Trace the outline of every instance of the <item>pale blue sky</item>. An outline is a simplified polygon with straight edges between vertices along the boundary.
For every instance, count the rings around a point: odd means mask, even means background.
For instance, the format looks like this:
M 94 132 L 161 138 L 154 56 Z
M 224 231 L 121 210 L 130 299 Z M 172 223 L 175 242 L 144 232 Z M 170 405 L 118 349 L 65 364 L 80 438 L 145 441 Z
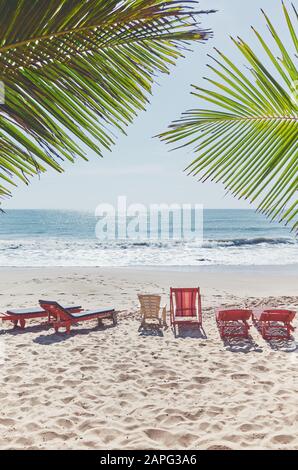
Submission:
M 59 175 L 51 171 L 33 180 L 30 186 L 21 186 L 14 191 L 14 197 L 3 204 L 3 208 L 64 208 L 94 210 L 97 204 L 104 202 L 115 202 L 118 195 L 126 195 L 129 202 L 151 203 L 172 202 L 183 203 L 187 202 L 204 204 L 205 208 L 248 208 L 248 204 L 235 200 L 230 196 L 226 196 L 222 184 L 199 183 L 192 177 L 187 177 L 183 170 L 193 157 L 190 149 L 171 152 L 165 144 L 151 137 L 166 129 L 169 123 L 187 109 L 201 106 L 198 100 L 190 95 L 190 84 L 204 84 L 202 77 L 207 74 L 206 64 L 209 60 L 206 56 L 215 45 L 241 64 L 244 60 L 236 53 L 228 34 L 239 35 L 254 45 L 254 37 L 249 25 L 255 25 L 259 31 L 265 31 L 265 23 L 259 9 L 264 8 L 281 32 L 285 27 L 281 7 L 281 0 L 201 0 L 200 9 L 216 8 L 220 11 L 215 14 L 202 16 L 201 20 L 204 27 L 214 29 L 214 38 L 204 45 L 199 44 L 173 70 L 171 76 L 161 76 L 158 85 L 154 87 L 154 95 L 146 112 L 139 115 L 135 122 L 128 130 L 128 137 L 120 136 L 116 146 L 102 160 L 89 151 L 89 162 L 78 161 L 75 165 L 65 164 L 66 173 Z

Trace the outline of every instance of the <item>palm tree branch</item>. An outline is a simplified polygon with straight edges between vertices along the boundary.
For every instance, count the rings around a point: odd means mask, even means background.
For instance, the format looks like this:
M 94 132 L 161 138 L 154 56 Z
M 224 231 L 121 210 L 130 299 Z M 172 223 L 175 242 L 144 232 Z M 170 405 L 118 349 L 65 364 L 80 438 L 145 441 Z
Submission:
M 196 1 L 154 0 L 66 0 L 0 0 L 0 78 L 5 84 L 5 103 L 0 105 L 0 156 L 2 160 L 0 177 L 7 182 L 6 170 L 11 182 L 14 176 L 22 180 L 41 171 L 50 166 L 61 173 L 63 160 L 75 161 L 78 156 L 87 159 L 87 147 L 100 156 L 115 143 L 115 131 L 126 132 L 126 128 L 138 113 L 146 108 L 154 81 L 159 73 L 168 73 L 191 41 L 207 40 L 211 33 L 199 27 L 198 15 L 205 12 L 195 11 Z M 9 189 L 1 185 L 0 196 L 10 194 Z M 12 162 L 14 153 L 18 159 L 14 172 Z
M 272 37 L 282 55 L 281 63 L 276 57 L 265 39 L 253 28 L 256 35 L 267 57 L 271 62 L 270 66 L 265 66 L 259 55 L 242 39 L 232 39 L 235 46 L 247 62 L 250 77 L 221 52 L 216 49 L 219 58 L 211 57 L 214 65 L 210 65 L 209 69 L 218 79 L 204 77 L 212 88 L 194 87 L 193 96 L 210 104 L 209 109 L 194 109 L 183 114 L 181 119 L 173 122 L 168 130 L 160 135 L 160 139 L 180 147 L 191 145 L 197 156 L 187 168 L 189 174 L 198 175 L 201 181 L 211 180 L 223 183 L 226 190 L 231 192 L 235 197 L 244 198 L 256 205 L 259 211 L 270 217 L 291 225 L 294 230 L 298 230 L 297 211 L 298 167 L 298 102 L 293 95 L 293 79 L 298 77 L 297 66 L 294 58 L 283 43 L 268 16 L 263 12 Z M 286 22 L 296 50 L 297 44 L 294 23 L 286 6 L 283 4 Z

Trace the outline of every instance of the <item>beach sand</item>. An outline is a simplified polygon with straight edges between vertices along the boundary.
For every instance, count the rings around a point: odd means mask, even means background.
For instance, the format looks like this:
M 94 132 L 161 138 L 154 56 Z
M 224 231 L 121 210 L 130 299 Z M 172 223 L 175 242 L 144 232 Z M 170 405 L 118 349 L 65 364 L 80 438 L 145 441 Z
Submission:
M 219 306 L 233 306 L 248 307 L 265 306 L 298 308 L 297 268 L 245 268 L 213 269 L 153 269 L 69 268 L 21 269 L 1 268 L 0 273 L 0 311 L 36 305 L 39 298 L 53 299 L 65 304 L 80 304 L 87 308 L 112 306 L 119 311 L 117 327 L 112 327 L 107 320 L 103 328 L 96 327 L 96 322 L 85 323 L 73 328 L 71 335 L 54 334 L 53 330 L 32 321 L 24 331 L 11 329 L 10 323 L 2 323 L 0 331 L 0 449 L 259 449 L 298 449 L 298 342 L 265 342 L 255 327 L 251 327 L 251 340 L 224 344 L 220 338 L 214 319 L 214 309 Z M 138 331 L 140 323 L 137 293 L 160 293 L 169 309 L 169 287 L 199 286 L 202 291 L 204 329 L 207 337 L 200 337 L 196 331 L 186 330 L 176 339 L 170 327 L 158 335 L 154 329 L 145 334 Z

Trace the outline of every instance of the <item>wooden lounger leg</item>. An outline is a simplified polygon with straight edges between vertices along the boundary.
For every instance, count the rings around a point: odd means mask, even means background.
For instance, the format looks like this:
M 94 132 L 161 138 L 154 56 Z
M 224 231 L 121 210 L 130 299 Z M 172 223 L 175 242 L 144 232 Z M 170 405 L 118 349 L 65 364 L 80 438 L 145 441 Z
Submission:
M 20 319 L 20 328 L 24 329 L 25 327 L 26 322 L 25 319 Z
M 15 329 L 18 325 L 18 320 L 11 320 L 14 326 Z
M 54 328 L 55 329 L 55 333 L 58 333 L 59 331 L 59 326 L 55 325 Z
M 117 324 L 117 314 L 115 311 L 112 315 L 112 317 L 113 325 L 116 326 Z
M 71 324 L 69 323 L 70 324 L 66 324 L 66 334 L 69 335 L 70 334 Z
M 167 324 L 167 318 L 166 311 L 166 307 L 164 307 L 162 311 L 162 320 L 163 326 L 165 326 L 166 328 Z

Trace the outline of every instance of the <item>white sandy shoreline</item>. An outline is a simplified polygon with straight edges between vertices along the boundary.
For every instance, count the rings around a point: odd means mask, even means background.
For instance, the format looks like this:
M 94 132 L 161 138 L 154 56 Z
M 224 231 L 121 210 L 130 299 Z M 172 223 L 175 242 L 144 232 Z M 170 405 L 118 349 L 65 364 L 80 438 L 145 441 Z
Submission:
M 90 281 L 95 282 L 98 276 L 122 280 L 126 279 L 135 280 L 136 293 L 138 290 L 138 279 L 152 280 L 157 279 L 163 288 L 177 285 L 183 287 L 190 286 L 199 286 L 203 289 L 227 291 L 232 294 L 251 295 L 297 295 L 298 263 L 297 265 L 277 266 L 270 265 L 258 266 L 200 266 L 196 267 L 182 266 L 162 266 L 106 267 L 27 267 L 0 267 L 0 294 L 3 289 L 9 293 L 10 286 L 20 282 L 27 282 L 29 287 L 31 283 L 38 283 L 45 278 L 53 281 L 62 275 L 67 280 L 72 276 L 83 275 L 82 280 L 88 275 Z M 84 291 L 84 281 L 80 287 Z M 0 307 L 2 306 L 0 297 Z
M 9 325 L 0 325 L 0 390 L 1 406 L 0 429 L 0 449 L 7 449 L 280 449 L 298 449 L 298 413 L 297 344 L 294 340 L 284 344 L 271 344 L 263 340 L 258 331 L 251 327 L 251 341 L 225 345 L 220 339 L 214 318 L 214 311 L 217 306 L 235 305 L 252 307 L 262 305 L 298 308 L 297 267 L 260 267 L 246 270 L 242 265 L 241 269 L 213 269 L 82 268 L 0 268 L 0 310 L 35 305 L 39 298 L 54 299 L 63 303 L 80 304 L 87 308 L 114 306 L 119 312 L 119 326 L 99 329 L 92 323 L 78 325 L 69 337 L 34 323 L 23 332 L 11 330 Z M 137 292 L 160 293 L 165 304 L 169 305 L 169 286 L 198 286 L 202 288 L 204 329 L 208 338 L 203 338 L 191 333 L 175 339 L 170 327 L 160 335 L 142 335 L 138 332 L 139 322 Z

